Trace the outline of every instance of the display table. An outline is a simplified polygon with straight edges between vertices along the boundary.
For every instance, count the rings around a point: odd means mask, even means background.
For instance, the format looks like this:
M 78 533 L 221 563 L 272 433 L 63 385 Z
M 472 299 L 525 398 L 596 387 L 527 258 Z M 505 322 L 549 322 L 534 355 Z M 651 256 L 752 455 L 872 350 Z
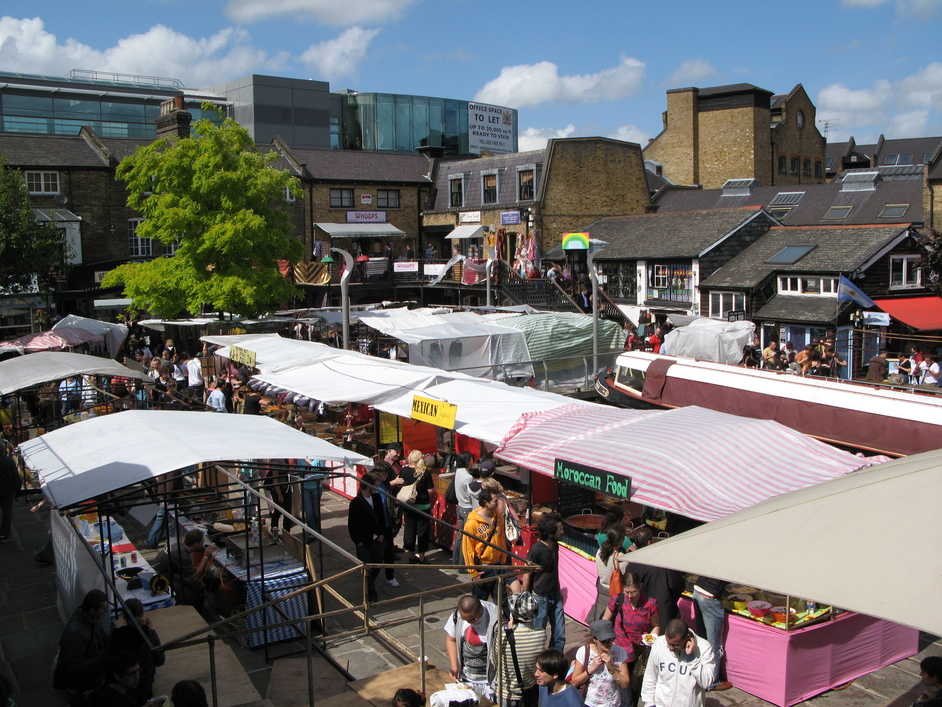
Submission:
M 309 580 L 305 566 L 289 555 L 285 555 L 283 559 L 261 565 L 253 564 L 248 568 L 244 567 L 241 560 L 221 549 L 216 552 L 213 561 L 216 566 L 227 571 L 246 586 L 246 610 L 251 610 L 266 602 L 289 593 L 307 584 Z M 257 628 L 255 632 L 241 635 L 242 644 L 255 648 L 270 643 L 293 639 L 306 632 L 306 626 L 304 622 L 275 629 L 264 629 L 265 624 L 280 623 L 288 619 L 301 619 L 308 615 L 307 594 L 301 594 L 278 604 L 280 611 L 270 608 L 253 613 L 246 617 L 246 628 Z M 178 519 L 181 535 L 194 529 L 206 530 L 206 524 L 192 521 L 181 515 Z M 207 547 L 214 547 L 206 537 Z
M 787 631 L 768 626 L 763 623 L 728 613 L 725 643 L 727 679 L 736 687 L 781 707 L 787 707 L 918 653 L 918 630 L 849 611 L 832 619 L 806 628 Z M 692 600 L 682 597 L 679 602 L 682 617 L 694 627 Z

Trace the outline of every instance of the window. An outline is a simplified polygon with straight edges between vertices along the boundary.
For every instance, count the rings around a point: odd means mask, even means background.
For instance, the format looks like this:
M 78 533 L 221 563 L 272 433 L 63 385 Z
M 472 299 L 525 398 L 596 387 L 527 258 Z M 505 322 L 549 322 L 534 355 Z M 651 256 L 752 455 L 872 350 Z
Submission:
M 399 190 L 389 190 L 379 189 L 377 192 L 377 206 L 383 208 L 399 208 L 400 204 L 400 194 Z
M 823 178 L 822 162 L 820 160 L 816 160 L 814 164 L 814 176 L 817 178 Z
M 890 288 L 908 288 L 921 287 L 922 283 L 922 271 L 918 268 L 917 264 L 922 257 L 919 255 L 902 255 L 898 256 L 891 256 L 890 263 Z
M 177 240 L 170 244 L 163 244 L 163 254 L 169 256 L 175 254 L 179 248 L 180 245 L 179 240 Z
M 852 206 L 832 206 L 828 211 L 823 218 L 823 220 L 843 220 L 847 218 L 852 209 Z
M 29 194 L 59 194 L 59 177 L 58 172 L 34 171 L 26 171 L 25 176 Z
M 792 157 L 790 164 L 790 170 L 791 174 L 798 174 L 799 170 L 800 161 L 798 157 Z
M 450 193 L 450 207 L 461 207 L 463 204 L 463 181 L 460 177 L 455 179 L 451 179 L 449 183 Z
M 815 249 L 815 245 L 788 245 L 783 248 L 764 262 L 769 264 L 793 264 Z
M 497 203 L 498 188 L 497 185 L 498 179 L 496 174 L 488 174 L 486 175 L 482 175 L 482 202 L 488 204 Z
M 909 204 L 886 204 L 878 217 L 881 218 L 890 218 L 895 219 L 903 217 L 909 207 Z
M 807 159 L 803 160 L 802 168 L 803 176 L 810 177 L 812 173 L 811 170 L 811 160 Z
M 128 220 L 129 234 L 129 254 L 131 258 L 150 257 L 152 254 L 152 243 L 151 239 L 141 238 L 137 236 L 137 230 L 140 225 L 146 219 L 138 218 Z
M 801 293 L 801 283 L 799 277 L 779 276 L 779 293 Z
M 827 170 L 831 170 L 835 159 L 834 157 L 827 157 L 825 163 L 825 167 Z
M 670 267 L 665 265 L 655 265 L 654 270 L 654 287 L 660 289 L 666 288 L 669 286 L 670 276 Z
M 930 163 L 932 158 L 933 154 L 932 152 L 925 152 L 923 156 L 923 164 Z
M 710 293 L 710 311 L 709 316 L 712 318 L 725 318 L 731 310 L 745 310 L 745 294 L 740 292 L 724 292 L 716 291 Z
M 769 206 L 790 206 L 797 205 L 804 196 L 805 192 L 780 192 L 774 196 L 772 200 L 769 202 Z
M 534 170 L 530 169 L 528 170 L 522 170 L 518 172 L 518 201 L 534 200 Z
M 781 154 L 778 158 L 778 172 L 781 174 L 787 174 L 787 157 Z
M 883 165 L 908 165 L 912 163 L 912 153 L 902 153 L 900 154 L 889 154 L 884 157 Z
M 796 276 L 779 276 L 778 280 L 779 286 L 779 293 L 813 295 L 831 295 L 837 292 L 837 287 L 838 279 L 833 277 L 807 276 L 800 277 Z
M 330 208 L 352 208 L 354 204 L 354 189 L 338 189 L 332 188 L 330 191 Z
M 777 207 L 773 208 L 769 208 L 769 212 L 772 217 L 780 221 L 783 221 L 793 209 L 792 207 Z

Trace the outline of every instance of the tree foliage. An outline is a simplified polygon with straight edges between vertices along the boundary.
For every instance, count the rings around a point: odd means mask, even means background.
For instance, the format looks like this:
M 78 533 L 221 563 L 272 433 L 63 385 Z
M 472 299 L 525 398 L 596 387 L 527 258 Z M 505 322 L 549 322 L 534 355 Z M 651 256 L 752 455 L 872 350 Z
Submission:
M 136 151 L 119 165 L 116 175 L 129 185 L 128 205 L 147 219 L 138 226 L 136 235 L 167 245 L 177 244 L 176 254 L 143 263 L 126 263 L 107 274 L 103 286 L 124 285 L 124 295 L 132 300 L 132 310 L 146 310 L 163 317 L 174 317 L 184 310 L 196 316 L 204 304 L 218 311 L 253 317 L 296 295 L 296 288 L 280 274 L 276 260 L 298 261 L 303 247 L 293 236 L 288 214 L 279 207 L 287 190 L 300 197 L 301 189 L 288 172 L 271 167 L 278 154 L 259 154 L 248 132 L 230 118 L 218 126 L 205 119 L 196 122 L 194 137 L 161 139 Z
M 43 279 L 50 269 L 64 262 L 65 249 L 63 232 L 52 225 L 38 222 L 34 215 L 24 177 L 21 171 L 7 167 L 5 161 L 0 156 L 0 289 L 9 292 L 18 292 L 31 288 L 34 274 Z

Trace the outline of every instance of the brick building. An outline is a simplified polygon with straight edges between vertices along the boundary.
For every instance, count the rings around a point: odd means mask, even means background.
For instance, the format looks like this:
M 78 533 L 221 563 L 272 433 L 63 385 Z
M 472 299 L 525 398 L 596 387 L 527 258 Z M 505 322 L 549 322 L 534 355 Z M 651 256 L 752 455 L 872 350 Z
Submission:
M 763 186 L 819 183 L 824 181 L 825 140 L 815 126 L 815 107 L 800 84 L 786 95 L 777 95 L 750 84 L 736 84 L 703 89 L 693 88 L 674 89 L 667 92 L 667 109 L 663 115 L 664 129 L 644 149 L 644 159 L 659 166 L 662 176 L 677 184 L 718 188 L 731 179 L 755 179 Z

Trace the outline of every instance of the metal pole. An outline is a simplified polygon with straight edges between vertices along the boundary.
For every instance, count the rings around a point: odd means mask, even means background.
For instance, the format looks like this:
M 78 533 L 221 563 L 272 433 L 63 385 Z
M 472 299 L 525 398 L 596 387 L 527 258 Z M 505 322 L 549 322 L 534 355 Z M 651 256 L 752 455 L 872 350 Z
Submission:
M 211 685 L 212 701 L 213 707 L 218 707 L 218 693 L 216 677 L 216 665 L 214 645 L 215 641 L 215 636 L 211 635 L 208 638 L 209 657 L 210 665 Z
M 597 272 L 595 268 L 594 259 L 604 250 L 604 246 L 594 250 L 590 241 L 587 257 L 587 263 L 590 277 L 592 284 L 592 306 L 593 328 L 593 376 L 598 370 L 599 334 L 598 321 L 599 317 L 598 298 L 599 285 Z
M 420 649 L 420 690 L 422 694 L 426 694 L 426 670 L 427 664 L 426 657 L 427 653 L 425 647 L 425 623 L 424 596 L 419 598 L 419 627 Z
M 349 289 L 349 280 L 351 276 L 354 265 L 354 260 L 352 255 L 345 250 L 338 248 L 332 247 L 331 251 L 339 254 L 343 257 L 344 263 L 344 271 L 340 278 L 342 311 L 343 317 L 343 327 L 342 331 L 343 339 L 343 348 L 349 351 L 350 337 L 350 312 Z

